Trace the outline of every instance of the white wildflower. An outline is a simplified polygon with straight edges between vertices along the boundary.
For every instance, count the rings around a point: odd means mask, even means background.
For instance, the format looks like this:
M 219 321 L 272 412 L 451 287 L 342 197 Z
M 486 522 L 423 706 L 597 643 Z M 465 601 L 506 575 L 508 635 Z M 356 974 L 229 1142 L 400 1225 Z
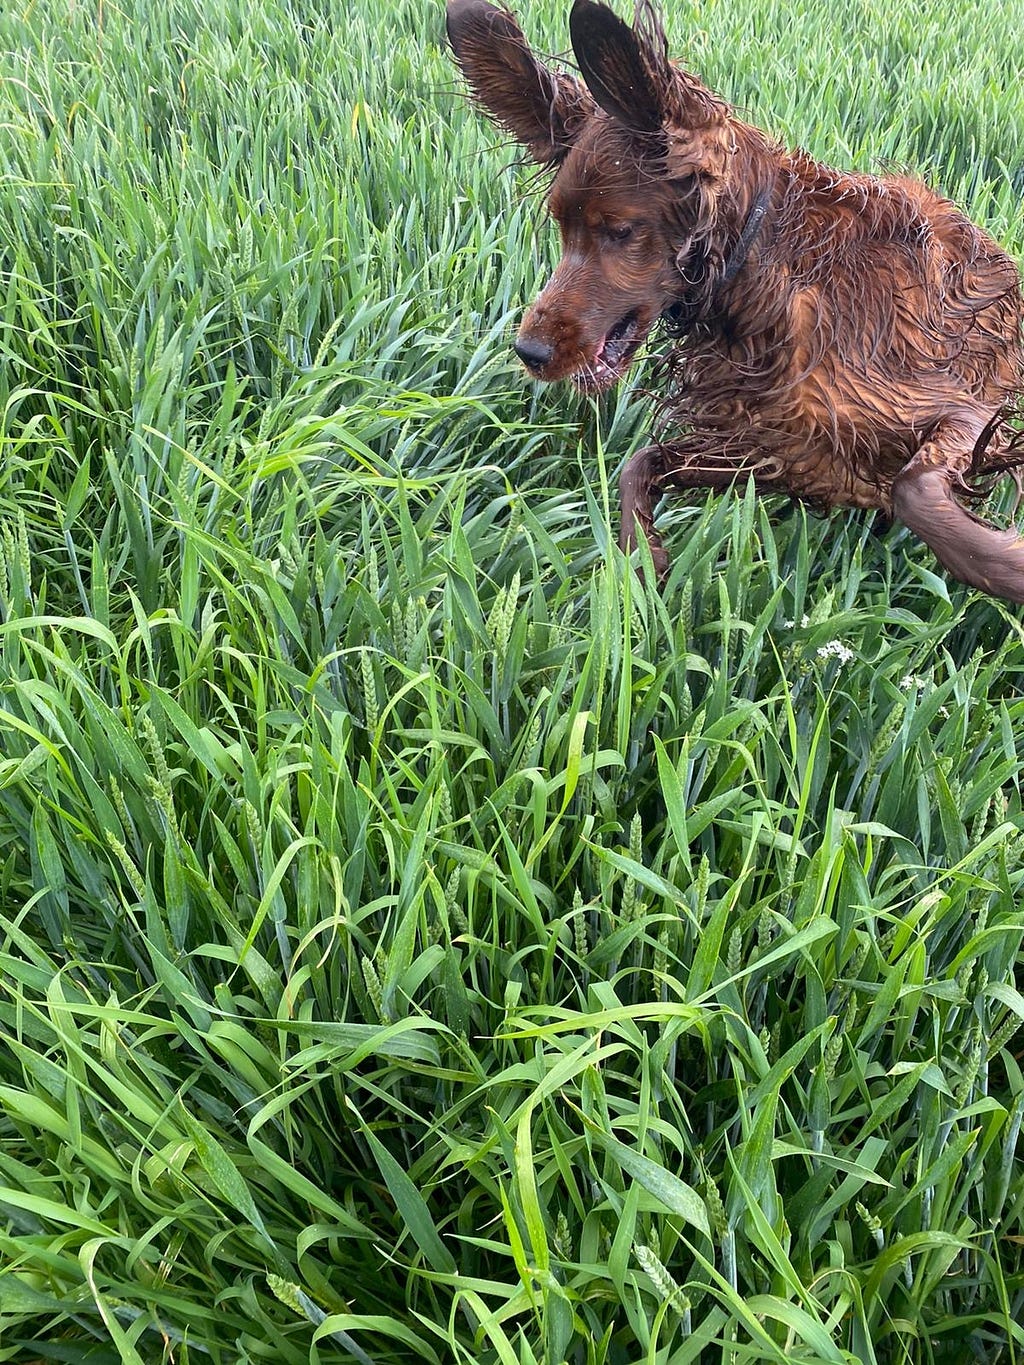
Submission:
M 834 657 L 842 666 L 855 659 L 855 653 L 838 639 L 829 641 L 817 649 L 817 655 L 820 659 L 827 660 Z

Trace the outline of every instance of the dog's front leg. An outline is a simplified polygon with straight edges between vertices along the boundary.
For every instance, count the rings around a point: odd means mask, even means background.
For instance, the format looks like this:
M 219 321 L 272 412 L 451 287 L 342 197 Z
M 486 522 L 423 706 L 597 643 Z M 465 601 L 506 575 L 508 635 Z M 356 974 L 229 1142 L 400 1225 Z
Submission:
M 619 483 L 621 520 L 620 545 L 624 553 L 629 554 L 637 545 L 637 526 L 647 539 L 658 580 L 663 581 L 668 574 L 669 560 L 661 539 L 654 527 L 652 504 L 652 490 L 658 485 L 665 470 L 664 450 L 657 446 L 648 446 L 634 453 L 626 463 L 621 473 Z
M 780 481 L 772 468 L 765 462 L 758 466 L 733 464 L 724 459 L 719 464 L 701 463 L 683 446 L 661 445 L 642 448 L 625 463 L 619 480 L 621 513 L 620 545 L 624 553 L 630 553 L 636 546 L 638 525 L 648 542 L 659 583 L 667 577 L 670 561 L 653 523 L 652 494 L 656 489 L 659 494 L 668 486 L 680 490 L 701 488 L 718 491 L 726 490 L 746 474 L 754 474 L 756 490 L 760 492 L 773 491 L 780 486 Z

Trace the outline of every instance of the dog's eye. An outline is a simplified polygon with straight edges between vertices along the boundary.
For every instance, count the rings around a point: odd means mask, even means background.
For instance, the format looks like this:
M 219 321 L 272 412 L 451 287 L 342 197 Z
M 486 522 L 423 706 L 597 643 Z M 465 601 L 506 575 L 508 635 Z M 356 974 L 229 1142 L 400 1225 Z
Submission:
M 617 224 L 607 223 L 604 228 L 606 236 L 611 240 L 617 242 L 621 242 L 627 240 L 632 235 L 634 230 L 633 225 L 629 224 Z

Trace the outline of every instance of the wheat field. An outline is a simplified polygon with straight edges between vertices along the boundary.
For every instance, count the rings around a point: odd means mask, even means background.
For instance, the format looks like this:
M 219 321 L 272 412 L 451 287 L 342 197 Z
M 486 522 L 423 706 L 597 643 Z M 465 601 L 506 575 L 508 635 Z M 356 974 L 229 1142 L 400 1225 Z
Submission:
M 660 516 L 674 569 L 662 595 L 646 586 L 615 548 L 615 473 L 646 430 L 641 377 L 598 403 L 526 381 L 508 343 L 555 250 L 536 183 L 462 97 L 435 2 L 10 0 L 0 15 L 0 1362 L 76 1364 L 642 1365 L 1017 1361 L 1024 1356 L 1022 812 L 1024 639 L 1018 613 L 946 580 L 919 542 L 851 515 L 823 519 L 746 492 L 667 503 Z M 926 0 L 916 7 L 672 0 L 672 48 L 754 120 L 837 165 L 917 169 L 1024 257 L 1024 5 Z M 541 50 L 567 47 L 566 9 L 547 0 L 520 9 Z

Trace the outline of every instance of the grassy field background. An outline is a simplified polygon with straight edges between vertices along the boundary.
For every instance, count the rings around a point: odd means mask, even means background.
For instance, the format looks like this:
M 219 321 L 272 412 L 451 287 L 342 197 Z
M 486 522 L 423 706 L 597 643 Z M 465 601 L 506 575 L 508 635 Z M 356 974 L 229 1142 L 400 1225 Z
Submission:
M 316 0 L 12 0 L 0 15 L 0 1361 L 430 1363 L 997 1362 L 1024 1356 L 1021 902 L 1024 635 L 1017 612 L 948 582 L 910 537 L 737 496 L 670 504 L 661 517 L 675 566 L 663 597 L 645 590 L 614 547 L 614 472 L 644 433 L 643 403 L 534 389 L 510 360 L 507 342 L 552 250 L 539 197 L 492 130 L 467 109 L 442 49 L 440 6 Z M 919 168 L 1024 256 L 1024 5 L 931 0 L 909 5 L 673 4 L 672 46 L 754 119 L 836 163 Z M 527 25 L 541 49 L 566 47 L 564 6 L 530 4 Z

